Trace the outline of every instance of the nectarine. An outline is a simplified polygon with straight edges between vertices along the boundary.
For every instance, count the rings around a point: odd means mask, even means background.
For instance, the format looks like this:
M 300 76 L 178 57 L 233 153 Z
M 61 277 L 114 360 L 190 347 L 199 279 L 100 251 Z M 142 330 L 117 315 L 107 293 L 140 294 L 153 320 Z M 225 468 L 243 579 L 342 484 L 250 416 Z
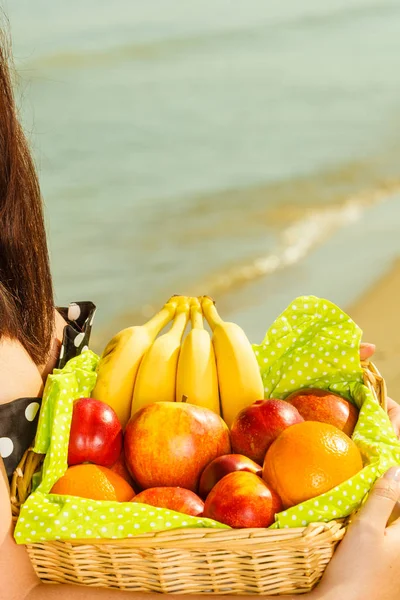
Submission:
M 269 527 L 274 521 L 275 514 L 282 509 L 282 504 L 278 495 L 259 477 L 253 473 L 241 471 L 235 471 L 223 477 L 213 488 L 206 499 L 203 516 L 213 519 L 235 528 Z
M 304 420 L 295 407 L 287 402 L 277 399 L 258 400 L 238 413 L 233 422 L 231 428 L 231 436 L 232 448 L 235 453 L 243 454 L 259 464 L 263 464 L 264 457 L 269 447 L 282 431 L 288 427 Z
M 216 458 L 208 465 L 206 467 L 201 475 L 199 483 L 199 494 L 202 498 L 206 498 L 209 493 L 219 480 L 229 473 L 236 471 L 242 471 L 251 472 L 261 477 L 262 475 L 262 467 L 244 455 L 236 454 L 228 454 Z
M 167 509 L 194 516 L 201 516 L 204 509 L 204 502 L 193 492 L 187 489 L 176 487 L 158 487 L 146 489 L 133 498 L 131 502 L 139 502 L 153 506 Z
M 339 395 L 326 390 L 315 388 L 310 388 L 297 391 L 285 399 L 296 408 L 305 421 L 317 421 L 327 423 L 333 425 L 351 437 L 358 419 L 358 409 L 350 402 Z

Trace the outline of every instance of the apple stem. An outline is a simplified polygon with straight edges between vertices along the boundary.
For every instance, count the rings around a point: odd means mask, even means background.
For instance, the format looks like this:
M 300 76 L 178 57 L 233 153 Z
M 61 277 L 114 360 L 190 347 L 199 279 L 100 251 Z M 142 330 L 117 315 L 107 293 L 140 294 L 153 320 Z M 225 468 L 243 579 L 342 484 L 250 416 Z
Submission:
M 182 399 L 181 402 L 186 403 L 188 399 L 188 396 L 184 395 L 182 395 Z

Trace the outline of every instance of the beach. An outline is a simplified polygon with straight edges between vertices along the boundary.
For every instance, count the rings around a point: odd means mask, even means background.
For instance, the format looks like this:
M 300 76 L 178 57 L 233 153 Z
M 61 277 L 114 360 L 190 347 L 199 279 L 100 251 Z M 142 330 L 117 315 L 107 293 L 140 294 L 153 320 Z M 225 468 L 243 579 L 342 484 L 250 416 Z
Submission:
M 389 395 L 398 402 L 400 402 L 400 315 L 399 306 L 400 284 L 400 256 L 387 273 L 377 282 L 356 302 L 346 311 L 362 329 L 364 333 L 362 340 L 375 343 L 377 347 L 376 354 L 373 359 L 386 381 Z

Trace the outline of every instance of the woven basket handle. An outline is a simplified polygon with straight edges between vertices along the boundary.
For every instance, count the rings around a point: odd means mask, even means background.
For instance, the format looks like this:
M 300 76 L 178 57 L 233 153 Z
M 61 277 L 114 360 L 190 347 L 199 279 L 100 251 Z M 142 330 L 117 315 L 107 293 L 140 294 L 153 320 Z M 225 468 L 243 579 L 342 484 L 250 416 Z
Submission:
M 364 361 L 361 363 L 363 368 L 364 383 L 369 389 L 380 406 L 387 412 L 387 387 L 384 379 L 376 367 L 372 362 L 368 361 Z
M 21 505 L 24 503 L 31 491 L 32 487 L 32 480 L 33 476 L 39 469 L 44 459 L 45 455 L 35 453 L 30 447 L 24 454 L 19 464 L 13 474 L 10 487 L 10 497 L 13 517 L 17 518 L 19 515 Z

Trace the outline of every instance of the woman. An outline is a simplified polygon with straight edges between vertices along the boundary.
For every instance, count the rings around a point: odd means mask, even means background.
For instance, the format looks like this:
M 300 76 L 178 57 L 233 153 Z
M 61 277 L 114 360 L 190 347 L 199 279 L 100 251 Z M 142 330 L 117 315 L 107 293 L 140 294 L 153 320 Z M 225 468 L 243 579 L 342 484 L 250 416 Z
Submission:
M 16 545 L 13 541 L 8 479 L 20 456 L 30 444 L 37 418 L 37 410 L 47 374 L 60 362 L 60 349 L 63 343 L 64 361 L 75 344 L 73 338 L 80 333 L 78 351 L 86 341 L 81 338 L 89 335 L 93 308 L 90 304 L 72 305 L 68 312 L 55 310 L 39 187 L 29 150 L 17 119 L 5 50 L 0 45 L 0 443 L 0 452 L 6 464 L 0 459 L 0 600 L 84 600 L 113 600 L 142 597 L 148 600 L 151 595 L 71 586 L 53 586 L 41 584 L 35 575 L 24 547 Z M 400 590 L 400 521 L 385 527 L 400 495 L 400 469 L 393 469 L 375 485 L 373 493 L 350 530 L 331 563 L 321 584 L 312 592 L 303 596 L 307 600 L 333 600 L 399 599 Z M 396 427 L 400 427 L 399 406 L 391 402 L 391 417 Z M 368 346 L 362 350 L 365 357 L 373 352 L 373 347 Z

